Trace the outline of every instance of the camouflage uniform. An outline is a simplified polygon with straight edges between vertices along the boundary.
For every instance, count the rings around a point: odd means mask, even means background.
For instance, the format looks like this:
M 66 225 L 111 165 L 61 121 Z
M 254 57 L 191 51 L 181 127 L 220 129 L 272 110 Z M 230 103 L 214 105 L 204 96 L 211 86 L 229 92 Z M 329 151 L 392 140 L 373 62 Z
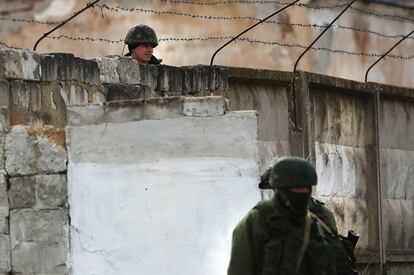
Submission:
M 298 253 L 304 237 L 304 231 L 305 217 L 293 217 L 278 200 L 277 195 L 272 199 L 258 204 L 241 220 L 234 230 L 233 235 L 231 259 L 228 271 L 228 275 L 295 275 Z M 310 240 L 305 255 L 298 274 L 305 275 L 330 275 L 337 274 L 335 268 L 335 253 L 325 238 L 326 234 L 316 220 L 312 218 Z
M 343 251 L 342 244 L 336 237 L 337 231 L 336 224 L 332 214 L 322 203 L 314 199 L 310 199 L 304 212 L 291 211 L 287 206 L 283 195 L 284 189 L 293 186 L 308 186 L 316 184 L 316 173 L 312 167 L 301 159 L 296 158 L 282 159 L 282 164 L 299 165 L 291 170 L 289 166 L 279 165 L 277 171 L 273 170 L 273 188 L 280 188 L 271 200 L 258 203 L 239 223 L 234 230 L 232 244 L 231 257 L 227 275 L 327 275 L 344 274 L 342 261 L 345 256 Z M 301 248 L 304 248 L 303 259 L 298 261 Z M 306 231 L 310 233 L 306 241 L 307 245 L 303 245 Z M 311 216 L 306 208 L 314 212 L 315 216 Z M 322 223 L 331 229 L 327 230 L 320 224 Z M 279 164 L 277 162 L 273 168 Z

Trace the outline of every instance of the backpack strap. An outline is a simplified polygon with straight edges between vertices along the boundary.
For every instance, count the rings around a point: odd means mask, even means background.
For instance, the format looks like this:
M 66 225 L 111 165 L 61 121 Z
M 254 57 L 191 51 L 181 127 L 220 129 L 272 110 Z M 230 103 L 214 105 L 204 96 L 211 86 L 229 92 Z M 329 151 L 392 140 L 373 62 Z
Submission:
M 313 212 L 309 211 L 309 215 L 313 218 L 315 218 L 320 225 L 329 233 L 335 235 L 331 228 L 316 215 Z
M 309 243 L 311 227 L 311 221 L 312 217 L 310 214 L 310 212 L 309 211 L 306 217 L 305 224 L 304 236 L 302 244 L 300 248 L 297 260 L 296 266 L 296 270 L 295 274 L 298 274 L 304 257 L 305 252 Z

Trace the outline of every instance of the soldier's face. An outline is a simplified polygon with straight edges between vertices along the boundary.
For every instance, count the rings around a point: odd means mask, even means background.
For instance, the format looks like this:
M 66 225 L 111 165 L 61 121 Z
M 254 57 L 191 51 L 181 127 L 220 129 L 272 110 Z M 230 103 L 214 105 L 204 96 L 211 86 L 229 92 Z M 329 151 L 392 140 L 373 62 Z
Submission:
M 154 49 L 153 45 L 148 43 L 143 43 L 145 44 L 140 44 L 139 46 L 132 50 L 132 52 L 131 57 L 141 64 L 148 64 L 148 63 L 150 60 L 153 53 L 153 49 Z

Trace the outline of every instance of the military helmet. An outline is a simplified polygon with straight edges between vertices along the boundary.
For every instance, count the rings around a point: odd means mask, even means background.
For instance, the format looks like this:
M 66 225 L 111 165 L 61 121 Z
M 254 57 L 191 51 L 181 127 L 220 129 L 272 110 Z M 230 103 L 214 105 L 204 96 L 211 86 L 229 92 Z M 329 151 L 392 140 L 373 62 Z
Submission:
M 270 177 L 272 169 L 270 168 L 269 168 L 263 173 L 265 174 L 262 174 L 260 179 L 259 188 L 264 189 L 271 189 L 272 187 L 270 185 Z
M 132 45 L 142 43 L 148 43 L 153 44 L 155 48 L 158 44 L 158 40 L 155 31 L 150 27 L 146 25 L 142 24 L 135 26 L 128 30 L 127 34 L 124 41 L 126 45 Z
M 274 188 L 288 188 L 302 186 L 312 186 L 317 184 L 317 176 L 315 168 L 307 161 L 305 159 L 296 157 L 285 157 L 278 160 L 271 168 L 270 181 L 270 185 Z

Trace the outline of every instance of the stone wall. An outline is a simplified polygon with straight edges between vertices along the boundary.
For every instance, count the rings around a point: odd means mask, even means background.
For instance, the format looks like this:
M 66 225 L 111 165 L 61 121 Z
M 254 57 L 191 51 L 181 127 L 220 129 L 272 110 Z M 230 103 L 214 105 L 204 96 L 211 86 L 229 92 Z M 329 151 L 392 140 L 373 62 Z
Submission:
M 66 105 L 100 103 L 104 102 L 106 98 L 104 90 L 99 79 L 100 71 L 96 62 L 77 58 L 70 54 L 63 53 L 46 55 L 41 55 L 28 51 L 0 50 L 0 57 L 0 126 L 7 127 L 18 124 L 29 125 L 36 127 L 43 125 L 52 125 L 63 128 L 66 122 Z
M 269 166 L 273 158 L 285 155 L 297 155 L 309 158 L 316 166 L 320 181 L 315 193 L 334 211 L 341 232 L 354 227 L 361 235 L 358 251 L 358 258 L 363 270 L 376 274 L 382 247 L 390 274 L 404 274 L 414 266 L 414 221 L 412 187 L 413 172 L 412 139 L 414 126 L 412 118 L 414 94 L 412 90 L 370 83 L 366 84 L 302 72 L 293 77 L 292 73 L 237 68 L 197 66 L 191 67 L 155 66 L 138 65 L 128 58 L 116 56 L 84 60 L 69 54 L 38 55 L 27 51 L 0 51 L 0 145 L 0 155 L 12 154 L 28 165 L 8 163 L 8 158 L 0 158 L 1 175 L 0 189 L 9 191 L 0 193 L 0 230 L 2 251 L 11 256 L 19 233 L 10 233 L 12 228 L 22 229 L 25 225 L 11 226 L 8 221 L 41 221 L 50 215 L 57 219 L 66 208 L 57 194 L 53 201 L 39 197 L 46 181 L 59 185 L 62 178 L 44 179 L 53 174 L 66 175 L 60 167 L 64 157 L 54 144 L 63 144 L 52 134 L 38 134 L 52 129 L 59 132 L 65 126 L 91 134 L 70 143 L 79 158 L 69 159 L 69 165 L 87 161 L 86 156 L 95 154 L 98 162 L 104 161 L 102 154 L 108 155 L 108 161 L 136 161 L 135 155 L 130 156 L 130 151 L 144 150 L 137 142 L 135 149 L 118 148 L 124 155 L 114 154 L 118 150 L 109 151 L 98 143 L 112 142 L 117 131 L 128 133 L 121 125 L 134 125 L 143 130 L 135 135 L 155 136 L 155 124 L 173 136 L 175 127 L 167 123 L 186 118 L 205 120 L 210 111 L 199 107 L 203 99 L 184 99 L 179 96 L 200 97 L 214 95 L 224 96 L 229 111 L 258 110 L 258 129 L 257 138 L 259 167 L 262 172 Z M 218 125 L 198 138 L 215 144 L 226 137 L 208 137 L 224 130 Z M 73 169 L 74 186 L 89 177 L 93 183 L 99 178 L 98 173 L 79 179 L 77 173 L 87 171 Z M 7 266 L 13 265 L 13 258 L 1 257 L 0 264 Z M 36 242 L 43 242 L 45 237 L 34 232 Z M 41 136 L 48 136 L 52 144 L 42 142 Z M 261 190 L 263 198 L 272 195 L 268 190 Z M 71 230 L 71 235 L 83 238 L 82 233 Z M 93 246 L 82 251 L 99 251 L 98 246 Z M 6 149 L 12 140 L 15 149 Z M 52 188 L 55 193 L 65 191 Z M 64 246 L 57 241 L 59 250 Z M 182 145 L 182 153 L 187 151 Z M 119 195 L 114 202 L 121 200 Z M 147 129 L 145 123 L 152 126 Z
M 66 162 L 65 135 L 62 129 L 51 127 L 41 127 L 36 129 L 26 126 L 15 126 L 1 134 L 0 169 L 0 243 L 1 250 L 0 265 L 0 274 L 5 274 L 11 271 L 15 274 L 68 274 L 67 262 L 69 241 L 68 234 L 69 218 L 67 198 Z

